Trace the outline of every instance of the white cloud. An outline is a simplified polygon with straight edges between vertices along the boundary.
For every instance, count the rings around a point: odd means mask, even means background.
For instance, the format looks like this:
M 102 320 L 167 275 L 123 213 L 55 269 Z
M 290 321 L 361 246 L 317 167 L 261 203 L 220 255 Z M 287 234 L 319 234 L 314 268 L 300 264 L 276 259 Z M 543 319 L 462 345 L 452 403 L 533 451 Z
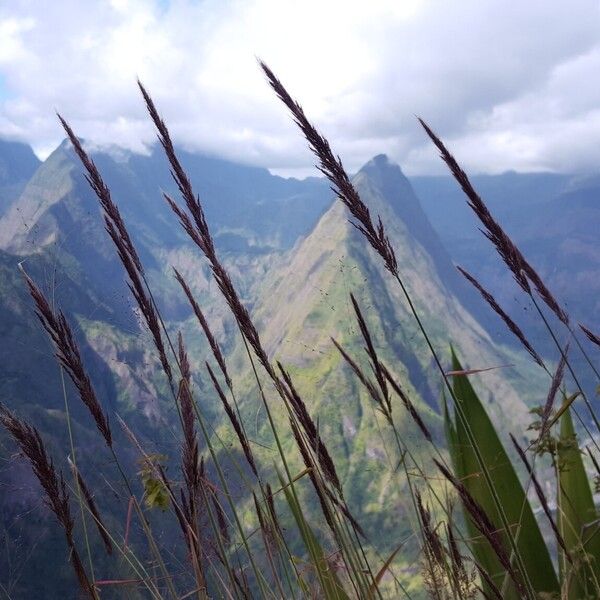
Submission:
M 0 134 L 24 139 L 43 152 L 60 142 L 62 135 L 53 111 L 60 110 L 81 136 L 100 144 L 115 143 L 138 151 L 155 138 L 134 83 L 137 75 L 147 84 L 177 141 L 188 147 L 284 171 L 305 171 L 314 162 L 306 146 L 267 86 L 254 60 L 257 55 L 268 62 L 327 136 L 351 170 L 379 152 L 387 152 L 410 172 L 440 171 L 440 162 L 413 117 L 419 113 L 447 140 L 463 164 L 471 170 L 494 172 L 509 169 L 596 170 L 600 157 L 600 86 L 596 85 L 600 56 L 600 15 L 597 1 L 552 2 L 537 0 L 522 3 L 485 0 L 436 1 L 431 0 L 351 2 L 306 0 L 302 3 L 270 0 L 234 1 L 55 0 L 51 3 L 14 0 L 0 9 L 0 73 L 9 96 L 0 105 Z

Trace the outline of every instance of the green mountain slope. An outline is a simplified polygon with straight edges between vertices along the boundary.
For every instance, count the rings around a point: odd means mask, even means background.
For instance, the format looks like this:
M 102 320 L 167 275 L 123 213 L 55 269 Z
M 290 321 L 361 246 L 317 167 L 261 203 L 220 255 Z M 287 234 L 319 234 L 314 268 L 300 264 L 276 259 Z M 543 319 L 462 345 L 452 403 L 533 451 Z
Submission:
M 405 488 L 389 476 L 398 461 L 394 439 L 377 418 L 373 406 L 330 342 L 331 335 L 359 358 L 362 346 L 348 296 L 353 291 L 365 313 L 381 356 L 413 400 L 437 436 L 441 427 L 438 412 L 440 379 L 397 285 L 391 280 L 337 202 L 324 212 L 328 192 L 324 181 L 305 184 L 273 177 L 267 172 L 188 156 L 193 181 L 197 180 L 220 253 L 245 302 L 251 308 L 268 352 L 290 369 L 335 458 L 351 506 L 371 534 L 383 529 L 382 550 L 408 535 L 410 509 Z M 38 423 L 59 457 L 68 449 L 61 381 L 46 338 L 39 329 L 16 267 L 20 261 L 76 324 L 79 339 L 102 402 L 111 415 L 119 412 L 153 450 L 166 451 L 174 462 L 177 456 L 176 415 L 155 355 L 124 284 L 124 276 L 103 226 L 99 210 L 70 148 L 65 143 L 41 165 L 18 200 L 0 221 L 0 325 L 4 343 L 0 356 L 2 366 L 1 399 Z M 111 188 L 138 248 L 170 332 L 184 331 L 203 409 L 226 439 L 236 442 L 204 374 L 203 361 L 209 354 L 204 339 L 171 275 L 175 265 L 189 281 L 229 359 L 251 439 L 272 444 L 234 323 L 197 249 L 190 245 L 160 197 L 160 188 L 172 190 L 167 167 L 155 154 L 145 157 L 96 154 L 94 158 Z M 393 242 L 402 274 L 435 344 L 445 360 L 452 341 L 466 367 L 481 368 L 514 362 L 518 367 L 489 372 L 475 379 L 494 414 L 509 428 L 523 429 L 529 397 L 519 397 L 515 391 L 527 376 L 530 391 L 539 374 L 520 355 L 494 350 L 488 335 L 469 310 L 473 297 L 459 278 L 409 184 L 398 167 L 379 155 L 362 168 L 354 181 L 362 198 L 383 221 Z M 14 522 L 39 502 L 39 491 L 19 463 L 10 462 L 2 477 L 13 491 L 0 502 L 7 539 L 15 542 Z M 83 456 L 92 472 L 101 474 L 107 465 L 95 442 L 96 436 L 88 414 L 80 408 L 72 389 L 67 385 L 79 440 L 86 440 Z M 402 440 L 427 463 L 429 449 L 396 398 L 393 411 Z M 303 469 L 290 435 L 283 436 L 294 468 Z M 283 409 L 274 398 L 274 413 L 284 432 L 289 430 Z M 50 536 L 40 542 L 41 552 L 51 552 L 58 541 Z M 269 465 L 274 453 L 257 444 L 256 453 Z M 31 541 L 33 532 L 25 523 L 16 535 Z M 36 568 L 41 558 L 36 553 L 28 568 Z
M 294 252 L 288 264 L 265 282 L 256 310 L 265 342 L 273 353 L 300 368 L 314 362 L 322 352 L 330 356 L 329 335 L 350 343 L 357 335 L 349 298 L 350 291 L 355 294 L 367 316 L 373 319 L 374 331 L 382 349 L 387 346 L 393 349 L 395 359 L 406 366 L 414 385 L 429 404 L 437 405 L 438 376 L 431 372 L 429 354 L 419 336 L 398 285 L 392 281 L 362 237 L 348 221 L 348 216 L 340 202 L 336 202 L 320 220 L 314 230 Z M 381 216 L 394 246 L 403 279 L 439 351 L 446 357 L 448 345 L 452 340 L 470 367 L 498 366 L 506 356 L 495 351 L 486 332 L 464 307 L 466 293 L 451 262 L 421 209 L 417 198 L 397 165 L 389 163 L 385 157 L 377 157 L 362 168 L 354 180 L 361 197 L 373 213 Z M 490 387 L 506 377 L 507 370 L 500 375 L 489 374 Z M 497 388 L 498 393 L 509 393 L 514 398 L 514 390 Z
M 399 463 L 395 438 L 369 397 L 333 345 L 331 335 L 370 373 L 349 296 L 354 293 L 371 329 L 377 351 L 413 401 L 437 439 L 442 439 L 439 412 L 441 379 L 398 286 L 356 229 L 348 221 L 348 215 L 341 203 L 335 202 L 282 268 L 268 274 L 254 310 L 262 340 L 270 354 L 289 369 L 334 458 L 351 507 L 371 534 L 378 532 L 376 545 L 386 551 L 410 533 L 410 497 L 405 486 L 390 476 Z M 522 431 L 530 421 L 527 404 L 539 400 L 544 381 L 538 369 L 520 354 L 494 345 L 487 333 L 462 304 L 462 288 L 449 259 L 423 213 L 415 195 L 399 168 L 380 155 L 368 163 L 354 178 L 355 187 L 374 215 L 380 215 L 394 246 L 402 275 L 438 352 L 450 371 L 450 341 L 470 369 L 512 365 L 471 377 L 501 431 Z M 431 449 L 396 396 L 393 401 L 393 415 L 402 441 L 427 469 L 432 467 Z M 259 440 L 268 441 L 268 426 L 258 404 L 247 399 L 246 413 L 256 418 Z M 276 397 L 271 400 L 282 428 L 286 431 L 286 416 Z M 409 575 L 419 569 L 417 564 L 405 566 Z M 294 457 L 293 443 L 288 439 L 285 444 Z M 296 468 L 301 471 L 302 465 L 296 456 Z M 241 351 L 234 356 L 242 364 Z M 527 396 L 516 391 L 528 389 Z M 249 377 L 245 388 L 253 386 Z

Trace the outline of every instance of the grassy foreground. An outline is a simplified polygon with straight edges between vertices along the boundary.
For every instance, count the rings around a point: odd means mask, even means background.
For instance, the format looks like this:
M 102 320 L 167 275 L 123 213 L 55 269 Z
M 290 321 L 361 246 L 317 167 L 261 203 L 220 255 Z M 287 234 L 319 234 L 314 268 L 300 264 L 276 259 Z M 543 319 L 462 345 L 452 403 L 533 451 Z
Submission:
M 67 122 L 59 117 L 98 199 L 106 228 L 126 273 L 129 286 L 151 339 L 178 417 L 180 480 L 168 475 L 164 457 L 147 451 L 127 423 L 117 418 L 118 436 L 93 387 L 70 323 L 23 270 L 24 277 L 40 321 L 55 347 L 56 357 L 89 412 L 127 496 L 125 524 L 104 517 L 77 463 L 76 447 L 67 410 L 70 475 L 55 466 L 37 429 L 0 404 L 0 421 L 25 456 L 44 491 L 46 502 L 62 529 L 82 597 L 183 598 L 429 598 L 451 600 L 477 598 L 580 599 L 600 597 L 600 519 L 593 495 L 600 483 L 600 422 L 568 359 L 571 346 L 581 352 L 596 377 L 600 377 L 580 338 L 600 347 L 600 337 L 584 326 L 578 330 L 528 261 L 495 220 L 452 155 L 424 121 L 420 122 L 463 190 L 484 231 L 547 328 L 551 346 L 541 353 L 532 346 L 521 329 L 470 273 L 460 270 L 548 377 L 548 396 L 536 412 L 528 448 L 512 438 L 514 449 L 505 449 L 489 416 L 454 351 L 450 371 L 445 366 L 405 284 L 386 226 L 362 201 L 339 159 L 269 68 L 260 63 L 271 87 L 292 115 L 354 225 L 370 245 L 401 292 L 442 383 L 445 444 L 431 430 L 390 365 L 382 360 L 357 300 L 349 297 L 370 369 L 335 340 L 331 340 L 381 416 L 396 457 L 388 477 L 404 491 L 409 509 L 407 539 L 398 539 L 392 552 L 381 555 L 354 515 L 317 420 L 310 414 L 288 367 L 269 358 L 253 321 L 218 254 L 200 201 L 178 159 L 167 128 L 146 89 L 138 84 L 181 197 L 164 197 L 183 229 L 209 264 L 216 283 L 239 328 L 278 460 L 266 464 L 252 443 L 238 401 L 235 377 L 186 279 L 175 270 L 175 276 L 211 349 L 212 359 L 205 367 L 237 443 L 233 449 L 215 432 L 194 393 L 190 363 L 184 338 L 167 329 L 150 287 L 142 263 L 108 187 Z M 429 450 L 436 476 L 403 439 L 396 418 L 404 410 Z M 156 532 L 162 517 L 175 521 L 180 530 L 178 550 L 165 548 Z M 98 579 L 95 566 L 99 561 L 97 539 L 114 568 L 114 579 Z M 122 439 L 138 454 L 139 471 L 134 475 L 123 461 Z M 418 564 L 410 583 L 395 568 L 406 559 Z M 232 469 L 249 502 L 240 507 L 228 473 Z M 274 416 L 273 399 L 286 410 L 286 427 Z M 589 443 L 581 448 L 574 428 L 573 416 Z M 560 360 L 552 370 L 541 357 L 558 353 Z M 289 457 L 290 438 L 304 467 Z M 132 523 L 142 532 L 131 540 Z M 173 553 L 184 559 L 174 564 Z M 567 335 L 569 344 L 558 342 Z

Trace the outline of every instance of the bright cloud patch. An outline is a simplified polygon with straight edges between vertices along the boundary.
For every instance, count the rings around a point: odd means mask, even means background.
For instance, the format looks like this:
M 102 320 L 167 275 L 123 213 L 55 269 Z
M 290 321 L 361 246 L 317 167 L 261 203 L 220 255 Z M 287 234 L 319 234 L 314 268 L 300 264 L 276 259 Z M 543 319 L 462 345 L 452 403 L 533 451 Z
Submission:
M 493 172 L 509 169 L 591 170 L 600 162 L 600 86 L 596 85 L 600 58 L 600 14 L 596 0 L 554 3 L 538 0 L 522 3 L 470 0 L 455 2 L 422 1 L 322 2 L 179 0 L 87 0 L 57 0 L 51 4 L 15 0 L 0 6 L 0 134 L 30 142 L 40 152 L 49 151 L 62 137 L 53 111 L 60 110 L 81 136 L 98 144 L 117 144 L 140 152 L 155 139 L 134 82 L 139 76 L 150 90 L 180 145 L 285 172 L 307 173 L 313 161 L 302 140 L 267 87 L 254 59 L 259 55 L 276 71 L 352 170 L 376 153 L 387 152 L 411 173 L 440 171 L 439 161 L 417 125 L 414 114 L 422 115 L 448 142 L 470 170 Z

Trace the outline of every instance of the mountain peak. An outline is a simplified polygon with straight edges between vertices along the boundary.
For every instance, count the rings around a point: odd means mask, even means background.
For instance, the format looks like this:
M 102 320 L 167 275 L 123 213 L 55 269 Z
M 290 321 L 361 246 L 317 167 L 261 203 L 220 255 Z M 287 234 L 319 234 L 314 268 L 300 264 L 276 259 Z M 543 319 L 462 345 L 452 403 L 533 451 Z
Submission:
M 394 164 L 390 159 L 384 152 L 373 157 L 367 164 L 371 164 L 372 163 L 380 168 L 388 166 L 393 166 Z
M 402 171 L 399 165 L 391 160 L 386 154 L 378 154 L 369 160 L 359 171 L 364 171 L 370 174 L 375 172 L 386 173 L 384 172 L 401 174 L 403 177 Z
M 0 216 L 5 213 L 14 202 L 18 199 L 26 184 L 38 167 L 40 162 L 29 145 L 19 142 L 7 140 L 0 138 Z
M 5 185 L 23 181 L 29 179 L 38 167 L 40 162 L 29 145 L 16 141 L 7 140 L 0 138 L 0 184 Z
M 385 154 L 380 154 L 375 156 L 362 167 L 357 175 L 359 179 L 363 176 L 368 178 L 375 186 L 381 190 L 384 195 L 392 197 L 397 196 L 399 191 L 403 195 L 412 195 L 412 191 L 409 183 L 398 164 L 394 162 Z

